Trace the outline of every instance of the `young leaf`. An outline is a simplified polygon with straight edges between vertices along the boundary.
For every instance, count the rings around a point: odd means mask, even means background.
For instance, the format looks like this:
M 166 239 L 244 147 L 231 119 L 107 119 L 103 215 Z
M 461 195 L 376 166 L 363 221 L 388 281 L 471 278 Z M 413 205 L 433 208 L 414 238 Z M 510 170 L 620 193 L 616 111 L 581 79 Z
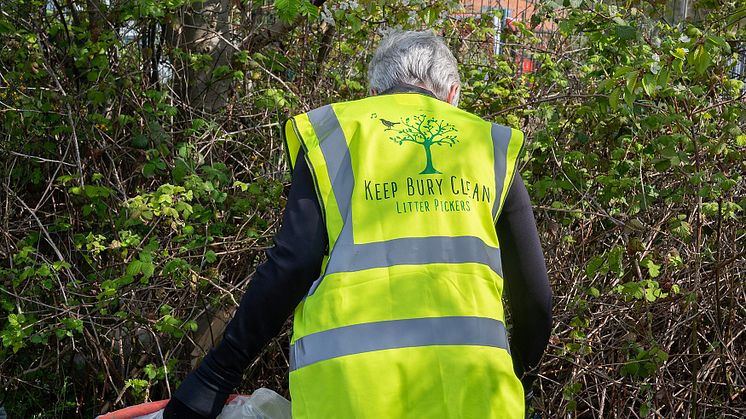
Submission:
M 651 278 L 655 278 L 659 276 L 660 274 L 660 270 L 661 266 L 655 263 L 654 263 L 652 259 L 648 257 L 645 257 L 640 263 L 640 265 L 648 269 L 648 272 Z
M 290 22 L 294 20 L 298 15 L 300 11 L 301 0 L 276 0 L 274 4 L 279 18 L 286 22 Z
M 658 74 L 657 79 L 657 85 L 664 89 L 667 87 L 670 75 L 670 72 L 668 67 L 666 67 Z
M 642 85 L 643 89 L 648 96 L 653 96 L 656 90 L 656 79 L 655 75 L 647 73 L 643 76 L 642 81 Z
M 621 93 L 621 88 L 616 88 L 609 96 L 609 103 L 612 109 L 612 110 L 616 111 L 618 109 L 619 101 Z
M 676 48 L 676 50 L 672 52 L 672 54 L 674 57 L 682 60 L 686 58 L 687 52 L 684 48 Z
M 729 16 L 727 20 L 727 24 L 728 26 L 732 26 L 734 25 L 743 19 L 746 19 L 746 7 L 743 7 L 743 8 L 736 10 L 733 14 Z
M 142 270 L 142 262 L 138 259 L 134 259 L 136 260 L 131 261 L 127 267 L 126 270 L 127 275 L 133 276 L 138 274 L 143 271 Z
M 695 53 L 694 63 L 695 69 L 698 75 L 704 74 L 707 69 L 711 64 L 711 57 L 708 51 L 701 44 L 697 49 Z
M 674 60 L 672 66 L 676 71 L 678 74 L 682 74 L 683 72 L 683 59 L 680 59 L 678 58 Z
M 626 41 L 631 40 L 636 38 L 637 33 L 634 27 L 626 25 L 618 25 L 616 28 L 616 36 L 621 40 Z
M 632 109 L 634 102 L 636 99 L 636 95 L 629 89 L 624 89 L 624 100 L 626 105 L 631 109 Z

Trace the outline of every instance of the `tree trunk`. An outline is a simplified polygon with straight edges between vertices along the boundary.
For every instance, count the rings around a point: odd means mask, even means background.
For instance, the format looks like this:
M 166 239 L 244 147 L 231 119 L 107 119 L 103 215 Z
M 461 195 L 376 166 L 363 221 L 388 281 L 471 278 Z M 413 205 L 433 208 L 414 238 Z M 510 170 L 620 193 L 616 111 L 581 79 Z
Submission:
M 170 40 L 173 47 L 178 48 L 191 55 L 204 54 L 210 57 L 203 66 L 196 67 L 189 64 L 189 57 L 174 60 L 175 72 L 174 77 L 176 94 L 191 108 L 211 113 L 224 107 L 232 91 L 232 82 L 231 73 L 214 78 L 213 71 L 220 66 L 228 65 L 235 50 L 229 41 L 231 37 L 231 27 L 230 22 L 232 3 L 228 0 L 206 0 L 202 2 L 194 2 L 184 10 L 183 20 L 174 29 Z
M 249 23 L 252 27 L 239 29 L 240 25 L 233 13 L 236 2 L 229 0 L 205 0 L 192 3 L 184 8 L 181 21 L 173 24 L 166 38 L 171 47 L 182 51 L 188 55 L 173 54 L 175 92 L 190 109 L 212 113 L 224 108 L 233 92 L 233 83 L 232 70 L 214 78 L 214 72 L 216 68 L 230 65 L 232 56 L 239 48 L 254 52 L 284 37 L 303 20 L 300 16 L 288 23 L 279 19 L 270 25 Z M 190 64 L 189 56 L 201 55 L 209 56 L 209 60 L 199 61 L 206 64 L 196 68 Z M 318 7 L 322 6 L 325 0 L 313 0 L 313 4 Z M 247 16 L 262 15 L 258 10 L 248 12 Z M 236 41 L 241 38 L 242 42 Z
M 432 161 L 431 146 L 432 144 L 427 143 L 422 145 L 425 149 L 426 157 L 426 165 L 424 169 L 420 174 L 440 174 L 440 172 L 434 168 Z

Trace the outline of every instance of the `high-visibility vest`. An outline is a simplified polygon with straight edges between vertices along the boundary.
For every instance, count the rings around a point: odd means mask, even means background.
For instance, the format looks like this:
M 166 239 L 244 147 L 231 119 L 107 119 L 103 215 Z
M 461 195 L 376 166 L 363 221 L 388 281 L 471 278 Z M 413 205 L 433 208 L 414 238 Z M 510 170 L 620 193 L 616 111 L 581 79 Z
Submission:
M 286 151 L 292 168 L 302 147 L 313 177 L 328 234 L 329 250 L 322 264 L 322 272 L 295 311 L 290 353 L 290 389 L 293 418 L 524 418 L 523 389 L 513 370 L 501 301 L 503 282 L 499 243 L 494 226 L 514 176 L 524 136 L 520 131 L 488 122 L 437 99 L 419 94 L 391 94 L 324 106 L 290 119 L 284 128 Z

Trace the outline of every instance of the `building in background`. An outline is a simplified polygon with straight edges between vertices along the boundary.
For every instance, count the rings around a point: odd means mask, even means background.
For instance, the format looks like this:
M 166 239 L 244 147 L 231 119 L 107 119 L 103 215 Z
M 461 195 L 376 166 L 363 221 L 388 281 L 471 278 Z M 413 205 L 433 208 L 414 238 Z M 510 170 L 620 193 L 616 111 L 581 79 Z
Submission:
M 538 0 L 463 0 L 461 4 L 463 8 L 459 13 L 451 15 L 457 18 L 483 18 L 487 17 L 492 19 L 495 33 L 488 41 L 491 45 L 491 55 L 509 54 L 516 67 L 516 74 L 530 73 L 538 69 L 538 63 L 533 59 L 530 51 L 526 49 L 519 49 L 505 48 L 505 34 L 518 30 L 515 23 L 520 22 L 536 33 L 542 39 L 552 28 L 548 27 L 549 23 L 542 22 L 538 25 L 532 25 L 531 18 L 534 14 L 538 3 Z
M 542 48 L 557 29 L 551 22 L 547 22 L 542 19 L 532 19 L 541 0 L 461 0 L 462 10 L 457 13 L 450 15 L 457 18 L 491 18 L 495 34 L 482 41 L 490 44 L 489 58 L 500 55 L 508 55 L 515 65 L 516 75 L 530 73 L 538 70 L 539 62 L 533 59 L 532 49 L 523 48 L 513 48 L 505 43 L 505 34 L 516 31 L 515 23 L 519 22 L 532 31 L 543 41 L 534 47 L 533 52 Z M 695 9 L 693 0 L 662 0 L 658 18 L 674 25 L 683 24 L 687 21 L 696 21 L 705 17 L 706 9 Z M 746 81 L 746 43 L 742 42 L 735 49 L 738 55 L 734 58 L 735 64 L 730 72 L 731 77 Z

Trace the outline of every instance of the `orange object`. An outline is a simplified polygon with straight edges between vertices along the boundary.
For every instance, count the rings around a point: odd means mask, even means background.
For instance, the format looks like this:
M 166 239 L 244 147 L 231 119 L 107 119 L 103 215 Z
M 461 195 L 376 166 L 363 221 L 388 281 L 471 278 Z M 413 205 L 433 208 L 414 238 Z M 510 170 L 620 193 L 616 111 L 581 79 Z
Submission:
M 168 403 L 170 399 L 155 401 L 132 406 L 99 416 L 95 419 L 131 419 L 136 417 L 154 413 L 164 408 Z M 226 400 L 226 404 L 229 403 L 239 395 L 233 394 Z

